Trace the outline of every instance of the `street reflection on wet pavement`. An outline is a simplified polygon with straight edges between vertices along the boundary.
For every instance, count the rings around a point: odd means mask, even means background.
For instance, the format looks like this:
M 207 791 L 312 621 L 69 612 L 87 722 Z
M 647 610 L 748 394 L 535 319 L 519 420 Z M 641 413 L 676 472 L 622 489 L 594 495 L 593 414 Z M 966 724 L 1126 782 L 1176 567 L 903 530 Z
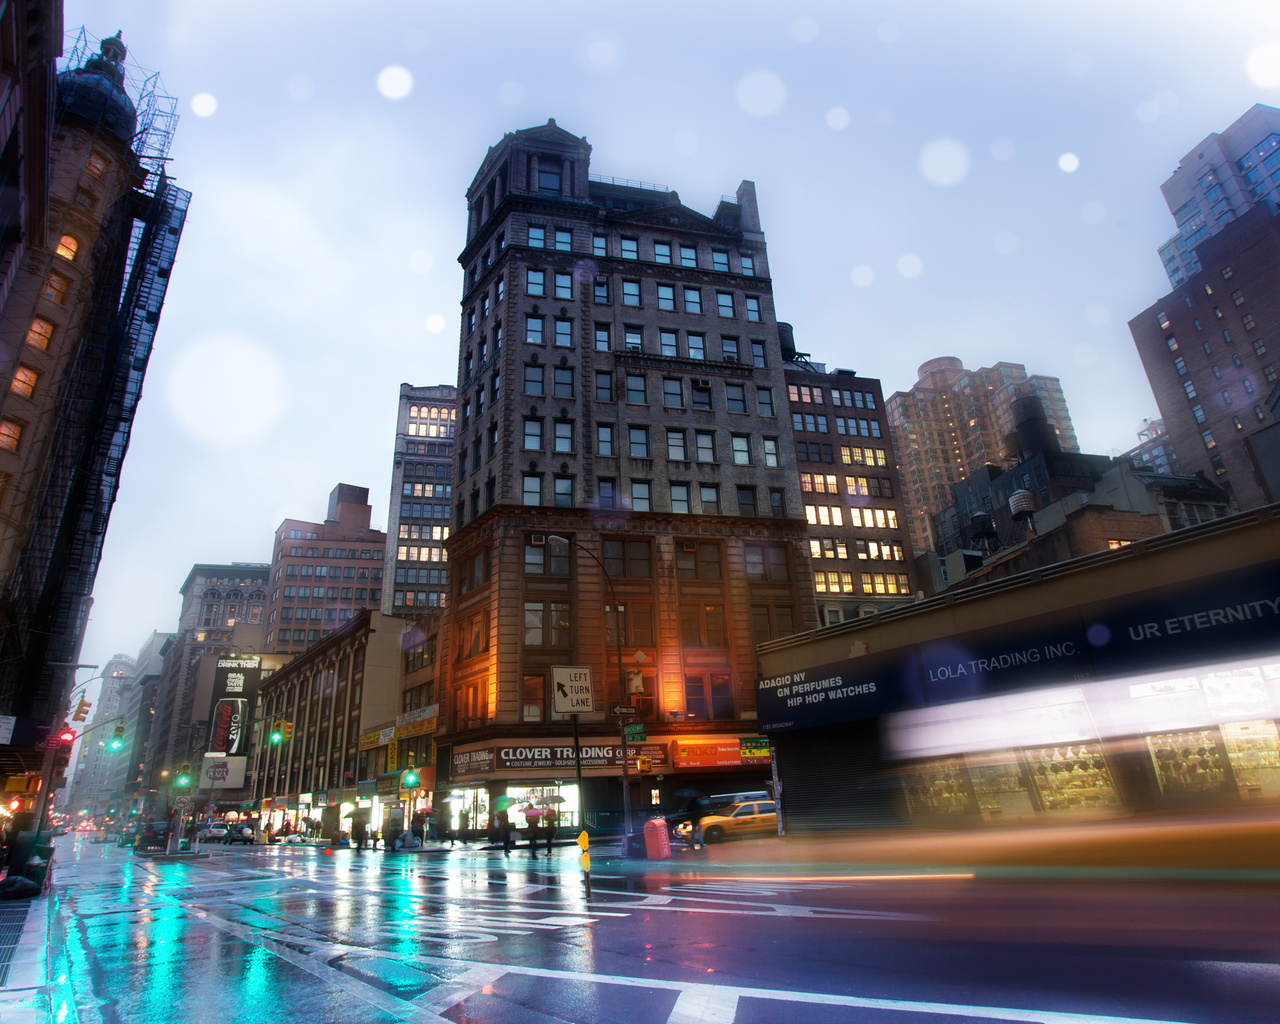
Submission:
M 908 869 L 899 877 L 775 872 L 685 859 L 653 865 L 596 858 L 592 900 L 587 901 L 574 847 L 550 859 L 462 848 L 391 854 L 305 847 L 215 847 L 207 859 L 151 859 L 69 838 L 59 842 L 58 887 L 71 989 L 80 1021 L 161 1022 L 422 1021 L 603 1024 L 724 1024 L 777 1021 L 939 1024 L 963 1021 L 1098 1021 L 1273 1022 L 1280 997 L 1277 884 L 1072 881 L 973 877 L 967 873 Z

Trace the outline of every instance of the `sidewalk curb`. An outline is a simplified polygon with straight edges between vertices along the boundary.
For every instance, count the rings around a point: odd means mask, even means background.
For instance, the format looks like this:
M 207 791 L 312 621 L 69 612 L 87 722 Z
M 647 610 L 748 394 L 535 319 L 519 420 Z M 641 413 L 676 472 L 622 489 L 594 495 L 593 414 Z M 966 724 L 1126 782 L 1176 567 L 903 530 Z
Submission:
M 45 1024 L 54 1019 L 51 1010 L 52 994 L 49 981 L 50 921 L 54 911 L 54 895 L 47 894 L 33 898 L 11 963 L 6 983 L 0 987 L 0 1018 L 7 1024 Z

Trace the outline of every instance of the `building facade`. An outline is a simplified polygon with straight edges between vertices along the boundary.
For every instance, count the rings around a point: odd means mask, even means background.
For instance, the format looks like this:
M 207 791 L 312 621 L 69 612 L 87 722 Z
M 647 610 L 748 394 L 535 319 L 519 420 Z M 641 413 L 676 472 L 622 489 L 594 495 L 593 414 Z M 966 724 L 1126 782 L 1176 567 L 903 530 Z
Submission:
M 48 725 L 61 710 L 66 674 L 49 663 L 76 662 L 89 598 L 190 196 L 166 178 L 166 162 L 177 102 L 157 92 L 158 75 L 134 80 L 119 36 L 102 40 L 95 54 L 82 31 L 63 72 L 57 75 L 46 230 L 24 242 L 22 258 L 7 284 L 0 348 L 12 379 L 0 394 L 0 713 Z
M 1007 439 L 1014 432 L 1013 401 L 1023 393 L 1039 396 L 1062 451 L 1080 450 L 1059 378 L 1028 374 L 1024 365 L 1003 362 L 973 371 L 965 369 L 960 359 L 940 356 L 919 367 L 919 379 L 910 390 L 893 394 L 887 401 L 888 417 L 907 507 L 913 548 L 919 553 L 934 546 L 929 519 L 952 502 L 951 486 L 988 464 L 999 465 L 1006 457 Z
M 122 709 L 137 672 L 136 662 L 129 655 L 117 654 L 108 661 L 101 673 L 101 684 L 91 718 L 80 741 L 76 767 L 66 807 L 74 813 L 83 811 L 92 816 L 111 811 L 123 812 L 123 790 L 128 767 L 128 750 L 111 748 L 115 723 L 123 724 Z
M 448 574 L 444 541 L 449 537 L 453 488 L 453 441 L 456 425 L 456 386 L 450 385 L 419 387 L 401 384 L 387 531 L 386 565 L 381 609 L 384 614 L 415 616 L 421 608 L 443 608 L 448 594 Z
M 1257 103 L 1223 132 L 1210 134 L 1181 159 L 1173 175 L 1162 184 L 1161 190 L 1178 231 L 1158 251 L 1172 287 L 1178 288 L 1203 269 L 1196 247 L 1256 206 L 1280 203 L 1280 110 Z
M 1203 473 L 1229 489 L 1244 510 L 1268 501 L 1262 472 L 1251 449 L 1250 438 L 1276 421 L 1265 400 L 1279 378 L 1280 349 L 1272 332 L 1280 325 L 1280 221 L 1266 204 L 1254 207 L 1196 245 L 1201 267 L 1181 285 L 1128 323 L 1182 473 Z
M 785 366 L 788 408 L 792 423 L 801 496 L 804 504 L 819 620 L 826 626 L 914 599 L 916 589 L 915 568 L 897 464 L 890 439 L 880 380 L 860 377 L 850 370 L 825 371 L 825 366 L 797 358 Z
M 595 710 L 580 719 L 596 758 L 587 768 L 588 808 L 621 808 L 621 756 L 610 705 L 634 702 L 651 733 L 655 768 L 672 786 L 671 742 L 690 736 L 720 737 L 734 754 L 721 764 L 741 772 L 740 738 L 753 736 L 755 643 L 815 624 L 813 588 L 767 255 L 752 183 L 745 182 L 708 217 L 683 206 L 673 191 L 590 176 L 590 146 L 553 123 L 508 135 L 489 151 L 468 192 L 468 242 L 460 258 L 464 271 L 453 533 L 448 542 L 452 595 L 446 610 L 444 715 L 449 747 L 438 759 L 453 783 L 483 794 L 561 800 L 576 813 L 576 799 L 562 787 L 570 716 L 557 701 L 554 667 L 581 666 L 591 671 Z M 633 808 L 670 797 L 654 785 L 633 794 Z M 538 756 L 508 758 L 513 739 Z
M 1142 428 L 1138 432 L 1139 444 L 1117 458 L 1128 462 L 1138 469 L 1146 469 L 1156 473 L 1175 475 L 1180 473 L 1176 455 L 1162 419 L 1144 419 Z
M 339 483 L 329 496 L 326 520 L 321 523 L 287 519 L 276 529 L 270 573 L 270 593 L 263 650 L 274 653 L 299 653 L 365 609 L 381 607 L 388 534 L 371 527 L 372 508 L 368 503 L 368 489 Z
M 235 563 L 227 564 L 195 564 L 180 589 L 181 604 L 177 628 L 155 651 L 164 662 L 155 686 L 140 792 L 163 793 L 168 773 L 203 750 L 213 675 L 212 660 L 218 651 L 234 647 L 246 652 L 260 651 L 263 637 L 262 609 L 265 605 L 270 566 L 260 563 Z M 250 621 L 257 609 L 256 621 Z

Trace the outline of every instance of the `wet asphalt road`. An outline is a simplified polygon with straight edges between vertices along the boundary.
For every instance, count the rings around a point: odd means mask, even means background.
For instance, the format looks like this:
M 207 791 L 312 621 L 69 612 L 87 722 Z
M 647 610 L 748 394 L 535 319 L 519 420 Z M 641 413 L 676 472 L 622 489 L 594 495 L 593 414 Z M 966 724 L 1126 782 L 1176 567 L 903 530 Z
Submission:
M 1280 1017 L 1280 884 L 1157 882 L 915 876 L 887 879 L 722 865 L 687 854 L 657 866 L 595 859 L 592 900 L 586 900 L 575 848 L 557 849 L 555 859 L 463 849 L 397 855 L 304 847 L 215 847 L 210 858 L 194 861 L 154 861 L 69 836 L 58 844 L 59 925 L 51 954 L 72 995 L 79 1021 L 128 1024 L 449 1021 L 459 1024 L 762 1024 L 774 1022 L 889 1024 L 1123 1021 L 1272 1024 Z

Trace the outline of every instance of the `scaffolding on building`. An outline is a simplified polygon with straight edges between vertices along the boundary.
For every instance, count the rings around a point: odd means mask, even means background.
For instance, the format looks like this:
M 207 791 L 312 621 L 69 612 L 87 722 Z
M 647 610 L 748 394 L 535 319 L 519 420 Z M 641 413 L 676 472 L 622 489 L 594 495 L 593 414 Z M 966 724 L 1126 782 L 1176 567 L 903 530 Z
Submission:
M 66 676 L 55 663 L 75 663 L 97 569 L 173 263 L 191 196 L 168 178 L 165 165 L 177 120 L 175 99 L 165 94 L 158 76 L 126 62 L 124 82 L 138 113 L 131 146 L 146 174 L 140 185 L 124 194 L 106 214 L 95 250 L 92 306 L 60 387 L 57 421 L 38 487 L 36 504 L 28 535 L 0 602 L 0 712 L 50 722 L 60 711 Z M 94 56 L 89 36 L 81 29 L 61 71 L 78 69 Z

